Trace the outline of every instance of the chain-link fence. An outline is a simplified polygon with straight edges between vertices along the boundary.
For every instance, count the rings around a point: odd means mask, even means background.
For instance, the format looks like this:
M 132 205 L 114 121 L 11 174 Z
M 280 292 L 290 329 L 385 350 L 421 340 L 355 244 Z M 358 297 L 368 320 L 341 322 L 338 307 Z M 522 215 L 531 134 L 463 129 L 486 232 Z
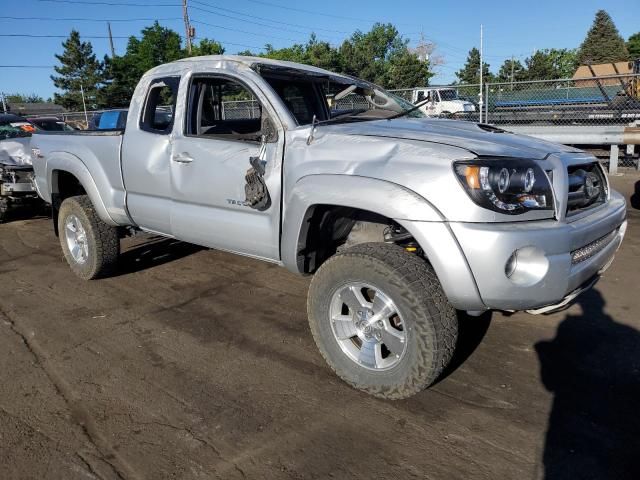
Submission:
M 453 85 L 396 90 L 392 92 L 415 104 L 425 102 L 421 110 L 431 117 L 449 118 L 494 124 L 507 129 L 511 127 L 561 129 L 565 127 L 597 127 L 619 129 L 621 134 L 625 128 L 640 126 L 640 74 L 627 74 L 586 78 L 519 82 L 489 83 L 484 85 L 480 95 L 480 85 Z M 631 145 L 618 150 L 619 165 L 638 168 L 640 164 L 638 149 Z M 588 148 L 602 158 L 611 157 L 610 143 L 605 143 L 598 148 L 590 142 Z
M 483 86 L 483 94 L 481 98 L 479 85 L 453 85 L 397 90 L 391 91 L 413 103 L 428 100 L 422 110 L 429 116 L 446 117 L 504 125 L 521 125 L 525 124 L 546 125 L 596 125 L 627 124 L 640 119 L 640 75 L 618 75 L 601 77 L 500 83 L 488 83 Z

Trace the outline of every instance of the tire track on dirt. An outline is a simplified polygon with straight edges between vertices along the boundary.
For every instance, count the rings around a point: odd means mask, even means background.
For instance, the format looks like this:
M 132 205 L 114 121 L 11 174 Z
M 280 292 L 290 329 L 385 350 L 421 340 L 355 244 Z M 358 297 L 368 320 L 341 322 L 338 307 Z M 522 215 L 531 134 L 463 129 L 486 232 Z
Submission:
M 11 329 L 24 343 L 34 358 L 36 362 L 44 371 L 58 393 L 64 400 L 70 410 L 72 419 L 81 429 L 88 440 L 100 454 L 100 459 L 110 466 L 117 479 L 124 480 L 143 480 L 141 476 L 122 458 L 98 428 L 90 412 L 83 405 L 81 400 L 73 389 L 58 371 L 49 359 L 48 355 L 35 339 L 29 334 L 21 323 L 7 312 L 0 308 L 0 315 L 9 325 Z

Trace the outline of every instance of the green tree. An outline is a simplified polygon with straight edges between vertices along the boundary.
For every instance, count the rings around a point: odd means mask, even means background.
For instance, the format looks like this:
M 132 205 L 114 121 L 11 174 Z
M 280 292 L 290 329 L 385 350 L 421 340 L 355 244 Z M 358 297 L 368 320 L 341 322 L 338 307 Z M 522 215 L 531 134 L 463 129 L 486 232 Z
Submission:
M 501 66 L 496 77 L 496 81 L 501 83 L 514 82 L 525 80 L 527 76 L 526 70 L 522 63 L 518 60 L 512 59 L 507 59 Z
M 197 45 L 192 45 L 192 56 L 219 55 L 225 54 L 225 50 L 221 43 L 210 39 L 204 38 L 199 41 Z
M 596 14 L 593 24 L 589 31 L 578 52 L 578 60 L 579 64 L 594 64 L 609 63 L 627 60 L 629 55 L 624 40 L 619 33 L 613 21 L 607 12 L 603 10 L 599 10 Z
M 63 93 L 54 93 L 54 102 L 69 110 L 79 110 L 83 108 L 81 89 L 83 89 L 88 108 L 97 104 L 99 91 L 103 79 L 102 72 L 102 64 L 97 60 L 90 42 L 82 42 L 78 31 L 72 30 L 68 39 L 62 43 L 64 50 L 61 55 L 55 54 L 56 59 L 60 62 L 60 66 L 55 66 L 54 70 L 58 75 L 51 75 L 54 86 Z
M 9 94 L 5 96 L 6 101 L 10 103 L 41 103 L 45 102 L 45 99 L 35 93 L 25 94 L 13 93 L 15 94 Z
M 305 54 L 304 63 L 332 71 L 341 71 L 341 57 L 339 51 L 327 42 L 323 41 L 318 41 L 314 33 L 312 34 L 310 39 L 305 46 Z
M 428 61 L 421 61 L 416 54 L 406 49 L 405 50 L 394 54 L 390 59 L 385 87 L 393 89 L 408 88 L 428 86 L 429 80 L 434 74 L 430 70 L 430 66 Z
M 305 55 L 304 46 L 301 44 L 295 44 L 289 47 L 275 50 L 271 44 L 266 44 L 264 53 L 257 56 L 260 56 L 272 59 L 286 61 L 290 61 L 300 63 L 305 63 Z
M 152 26 L 143 28 L 140 40 L 133 36 L 129 38 L 125 54 L 109 59 L 105 58 L 105 81 L 106 85 L 101 96 L 102 102 L 111 107 L 122 107 L 127 106 L 135 88 L 139 80 L 146 71 L 161 64 L 174 61 L 187 56 L 181 47 L 181 38 L 179 34 L 169 28 L 163 27 L 156 21 Z M 208 40 L 203 48 L 213 48 L 213 42 Z
M 465 64 L 462 69 L 455 73 L 460 84 L 480 84 L 480 51 L 475 47 L 470 50 Z M 485 82 L 489 82 L 493 80 L 490 70 L 490 65 L 483 61 L 483 78 Z
M 344 41 L 340 49 L 342 69 L 345 73 L 382 85 L 386 83 L 390 58 L 393 54 L 407 48 L 398 31 L 393 25 L 376 23 L 369 32 L 356 31 L 349 39 Z
M 369 32 L 356 31 L 349 39 L 344 41 L 339 50 L 342 72 L 370 81 L 388 88 L 401 88 L 407 86 L 427 85 L 431 74 L 428 61 L 420 62 L 416 54 L 409 51 L 408 46 L 408 40 L 404 39 L 393 25 L 376 23 Z
M 640 59 L 640 31 L 630 36 L 626 44 L 629 54 L 629 60 L 635 60 Z
M 525 62 L 527 68 L 526 75 L 526 79 L 531 80 L 546 80 L 564 78 L 570 78 L 574 73 L 578 64 L 576 51 L 568 49 L 546 49 L 542 50 L 537 50 L 532 56 L 527 58 Z

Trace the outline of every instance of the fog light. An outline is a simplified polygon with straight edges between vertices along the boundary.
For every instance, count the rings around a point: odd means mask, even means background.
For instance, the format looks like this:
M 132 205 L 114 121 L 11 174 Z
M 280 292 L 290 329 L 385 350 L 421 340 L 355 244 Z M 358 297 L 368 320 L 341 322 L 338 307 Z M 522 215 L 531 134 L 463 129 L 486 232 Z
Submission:
M 507 261 L 506 265 L 505 266 L 505 274 L 507 278 L 511 278 L 517 266 L 517 251 L 514 251 Z
M 549 262 L 544 251 L 537 247 L 533 246 L 528 246 L 514 251 L 505 264 L 505 275 L 514 283 L 520 286 L 531 286 L 541 281 L 547 274 L 549 267 Z

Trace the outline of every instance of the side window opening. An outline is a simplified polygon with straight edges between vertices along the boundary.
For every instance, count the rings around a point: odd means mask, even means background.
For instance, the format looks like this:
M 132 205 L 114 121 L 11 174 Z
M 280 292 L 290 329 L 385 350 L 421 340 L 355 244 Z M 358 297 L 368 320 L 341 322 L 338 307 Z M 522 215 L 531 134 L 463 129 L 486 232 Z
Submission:
M 263 117 L 264 113 L 260 102 L 250 90 L 241 83 L 225 78 L 194 78 L 190 91 L 189 120 L 186 134 L 207 137 L 220 137 L 233 140 L 259 141 L 262 134 Z
M 168 77 L 155 80 L 150 85 L 142 114 L 140 125 L 143 130 L 159 134 L 168 134 L 172 130 L 178 90 L 179 81 L 179 77 Z

